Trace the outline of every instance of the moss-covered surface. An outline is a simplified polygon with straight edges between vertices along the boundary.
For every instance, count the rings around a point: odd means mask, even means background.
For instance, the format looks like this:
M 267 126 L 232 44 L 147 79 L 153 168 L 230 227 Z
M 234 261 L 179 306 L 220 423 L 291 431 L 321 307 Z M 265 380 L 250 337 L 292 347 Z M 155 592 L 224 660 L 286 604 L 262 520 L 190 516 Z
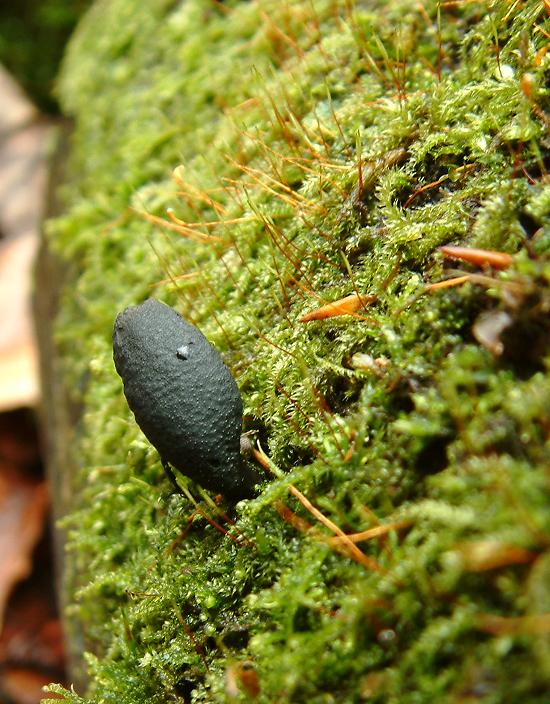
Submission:
M 76 117 L 72 177 L 65 193 L 66 212 L 49 225 L 50 244 L 80 272 L 66 287 L 55 329 L 67 387 L 86 410 L 72 450 L 80 468 L 77 505 L 70 519 L 70 567 L 66 576 L 71 618 L 85 624 L 91 682 L 85 699 L 66 691 L 66 701 L 132 703 L 249 701 L 326 703 L 331 702 L 547 702 L 550 675 L 549 349 L 550 241 L 548 12 L 539 0 L 440 3 L 411 0 L 331 0 L 224 2 L 102 0 L 95 5 L 72 42 L 60 83 L 65 110 Z M 188 483 L 185 496 L 173 496 L 156 453 L 144 439 L 127 409 L 111 358 L 111 328 L 117 310 L 153 294 L 176 307 L 215 343 L 238 380 L 245 406 L 244 430 L 253 430 L 273 470 L 258 498 L 230 507 Z M 428 291 L 426 286 L 451 275 L 437 247 L 450 242 L 511 252 L 514 264 L 502 273 L 455 265 L 478 274 L 462 286 Z M 355 315 L 301 323 L 301 315 L 357 291 L 377 299 Z M 345 535 L 394 524 L 397 528 L 350 546 L 299 500 L 302 495 Z M 479 316 L 507 327 L 487 333 Z M 214 224 L 180 226 L 166 213 L 169 207 L 181 222 Z

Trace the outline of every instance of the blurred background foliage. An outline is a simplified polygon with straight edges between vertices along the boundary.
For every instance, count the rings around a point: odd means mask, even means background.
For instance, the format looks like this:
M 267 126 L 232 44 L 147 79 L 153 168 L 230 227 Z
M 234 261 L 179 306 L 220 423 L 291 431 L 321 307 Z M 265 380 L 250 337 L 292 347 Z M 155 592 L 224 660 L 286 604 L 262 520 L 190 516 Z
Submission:
M 12 74 L 28 94 L 31 100 L 42 110 L 48 113 L 57 113 L 59 109 L 53 90 L 55 78 L 67 41 L 79 18 L 90 4 L 90 0 L 20 0 L 16 2 L 3 1 L 0 5 L 0 61 Z

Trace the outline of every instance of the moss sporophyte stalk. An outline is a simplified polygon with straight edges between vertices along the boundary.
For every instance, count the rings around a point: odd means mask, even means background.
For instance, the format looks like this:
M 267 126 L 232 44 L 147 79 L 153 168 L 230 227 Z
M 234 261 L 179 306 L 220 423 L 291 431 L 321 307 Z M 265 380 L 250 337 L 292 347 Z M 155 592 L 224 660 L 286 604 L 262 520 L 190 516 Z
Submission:
M 101 0 L 92 7 L 70 44 L 57 87 L 65 110 L 76 122 L 62 214 L 48 223 L 48 243 L 68 265 L 55 326 L 56 363 L 70 408 L 84 409 L 70 436 L 75 503 L 64 523 L 70 536 L 63 589 L 76 658 L 85 650 L 88 682 L 77 685 L 80 696 L 55 686 L 68 702 L 131 704 L 177 702 L 457 704 L 546 704 L 550 682 L 549 335 L 550 331 L 549 10 L 541 0 L 460 2 L 401 0 L 229 0 L 225 2 Z M 112 325 L 118 311 L 150 297 L 162 301 L 134 309 L 137 329 L 155 308 L 165 320 L 141 358 L 141 332 L 122 375 L 137 420 L 163 456 L 184 472 L 201 467 L 194 479 L 176 474 L 183 494 L 173 494 L 158 454 L 134 421 L 112 362 Z M 194 401 L 184 418 L 170 378 L 192 364 L 197 329 L 209 360 L 182 388 L 216 368 L 212 410 Z M 235 502 L 255 480 L 235 486 L 241 417 L 261 482 L 245 501 Z M 149 389 L 144 380 L 165 334 L 170 355 L 158 363 L 164 390 Z M 190 338 L 172 338 L 172 323 Z M 217 456 L 209 452 L 223 436 Z

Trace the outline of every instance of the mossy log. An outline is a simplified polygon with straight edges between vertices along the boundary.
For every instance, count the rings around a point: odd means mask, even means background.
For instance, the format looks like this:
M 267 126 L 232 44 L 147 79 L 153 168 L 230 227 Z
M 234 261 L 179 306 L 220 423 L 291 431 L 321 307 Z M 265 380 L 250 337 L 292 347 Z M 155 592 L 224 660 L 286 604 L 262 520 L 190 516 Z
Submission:
M 63 524 L 69 536 L 64 585 L 68 621 L 84 634 L 89 684 L 79 695 L 52 685 L 69 702 L 163 703 L 240 701 L 314 703 L 546 702 L 550 679 L 550 373 L 550 187 L 549 8 L 540 0 L 442 3 L 431 0 L 256 0 L 246 1 L 100 0 L 94 4 L 72 39 L 58 85 L 63 108 L 76 121 L 61 213 L 47 224 L 47 245 L 67 267 L 54 322 L 55 372 L 66 402 L 82 409 L 69 446 L 74 497 Z M 235 376 L 244 402 L 244 425 L 265 480 L 257 497 L 233 505 L 178 476 L 184 495 L 173 495 L 156 452 L 140 432 L 126 404 L 112 360 L 111 335 L 117 312 L 152 296 L 168 303 L 205 334 Z M 449 260 L 439 248 L 447 244 L 490 251 L 488 255 Z

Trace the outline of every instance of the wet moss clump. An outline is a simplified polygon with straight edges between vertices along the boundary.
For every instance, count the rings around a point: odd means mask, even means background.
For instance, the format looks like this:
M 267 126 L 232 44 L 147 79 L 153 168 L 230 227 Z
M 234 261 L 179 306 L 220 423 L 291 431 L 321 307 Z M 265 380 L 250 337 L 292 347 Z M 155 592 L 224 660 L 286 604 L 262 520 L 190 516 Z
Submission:
M 357 702 L 545 702 L 550 681 L 549 333 L 550 289 L 548 14 L 540 1 L 444 4 L 407 0 L 210 2 L 155 0 L 143 8 L 126 0 L 96 2 L 72 41 L 59 84 L 65 108 L 77 120 L 63 213 L 48 225 L 49 244 L 72 265 L 56 321 L 56 347 L 67 390 L 84 411 L 71 448 L 77 466 L 75 511 L 64 520 L 71 534 L 65 584 L 71 621 L 84 625 L 90 682 L 82 697 L 53 685 L 70 702 Z M 172 495 L 157 455 L 133 422 L 111 359 L 111 330 L 117 311 L 153 295 L 174 307 L 207 336 L 235 375 L 244 401 L 244 421 L 266 480 L 260 496 L 233 506 L 181 478 L 184 496 Z M 448 243 L 508 252 L 511 266 L 501 269 L 445 259 L 438 248 Z M 354 312 L 301 323 L 299 318 L 343 297 L 355 301 Z M 459 276 L 460 285 L 432 286 Z

